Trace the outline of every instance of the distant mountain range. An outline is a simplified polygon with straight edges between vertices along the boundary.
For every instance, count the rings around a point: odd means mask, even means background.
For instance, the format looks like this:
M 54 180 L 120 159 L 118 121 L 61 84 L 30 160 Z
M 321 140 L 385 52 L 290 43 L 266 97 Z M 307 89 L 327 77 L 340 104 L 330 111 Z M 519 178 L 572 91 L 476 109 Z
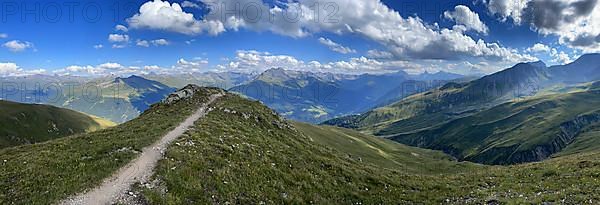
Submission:
M 448 72 L 440 71 L 436 73 L 430 73 L 426 71 L 425 72 L 411 77 L 412 79 L 420 81 L 426 81 L 445 80 L 447 81 L 459 79 L 466 77 L 463 75 Z
M 376 75 L 370 74 L 357 75 L 303 72 L 274 68 L 259 74 L 252 74 L 229 72 L 216 73 L 215 72 L 165 75 L 151 74 L 140 76 L 134 75 L 126 78 L 109 76 L 97 78 L 62 76 L 48 76 L 40 75 L 0 79 L 4 83 L 8 83 L 8 89 L 4 89 L 0 98 L 16 102 L 48 104 L 71 109 L 105 118 L 118 123 L 122 123 L 134 118 L 147 109 L 152 104 L 161 100 L 176 89 L 189 83 L 231 90 L 261 101 L 288 118 L 315 123 L 345 115 L 359 113 L 375 107 L 383 106 L 412 94 L 422 92 L 442 85 L 447 82 L 464 78 L 466 76 L 443 72 L 412 75 L 402 72 Z
M 203 73 L 198 73 L 176 74 L 165 75 L 153 74 L 143 75 L 144 78 L 160 82 L 171 87 L 181 88 L 189 84 L 193 84 L 201 86 L 216 87 L 226 89 L 245 83 L 253 79 L 257 75 L 249 73 L 229 72 L 207 72 Z
M 319 122 L 339 116 L 361 112 L 405 97 L 412 94 L 422 92 L 441 85 L 451 80 L 461 79 L 465 76 L 447 73 L 425 74 L 413 76 L 404 72 L 376 75 L 371 74 L 353 75 L 293 71 L 276 68 L 265 71 L 247 83 L 231 88 L 230 90 L 261 101 L 287 118 L 308 122 Z
M 570 64 L 547 67 L 543 62 L 521 63 L 507 69 L 467 83 L 449 83 L 441 87 L 411 96 L 387 106 L 374 109 L 359 115 L 353 115 L 331 120 L 324 123 L 366 131 L 411 145 L 442 150 L 460 159 L 493 164 L 509 164 L 542 160 L 556 154 L 573 142 L 585 127 L 596 124 L 595 114 L 597 107 L 594 102 L 600 96 L 594 81 L 600 80 L 600 54 L 587 54 Z

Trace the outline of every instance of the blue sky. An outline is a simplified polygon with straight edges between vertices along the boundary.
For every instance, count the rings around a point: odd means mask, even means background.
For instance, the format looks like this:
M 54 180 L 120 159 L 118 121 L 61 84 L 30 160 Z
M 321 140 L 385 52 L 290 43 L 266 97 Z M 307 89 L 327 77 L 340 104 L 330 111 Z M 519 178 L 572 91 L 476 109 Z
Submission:
M 139 1 L 104 0 L 100 1 L 58 1 L 11 0 L 0 3 L 0 45 L 0 75 L 14 75 L 38 72 L 49 74 L 95 75 L 111 73 L 165 72 L 170 73 L 184 72 L 227 71 L 258 72 L 273 67 L 303 70 L 356 73 L 403 70 L 415 73 L 426 71 L 446 71 L 466 74 L 473 73 L 490 73 L 522 61 L 542 60 L 549 64 L 569 63 L 583 53 L 598 52 L 600 37 L 596 0 L 580 0 L 593 10 L 572 10 L 578 6 L 568 1 L 558 1 L 564 10 L 552 15 L 558 17 L 547 22 L 538 22 L 545 14 L 533 13 L 549 6 L 533 0 L 517 1 L 506 0 L 438 1 L 339 0 L 327 1 L 314 0 L 284 1 L 239 0 Z M 247 15 L 222 14 L 223 8 L 234 8 L 235 3 L 240 3 L 241 9 L 233 10 Z M 283 15 L 303 13 L 292 21 L 281 20 Z M 250 17 L 257 15 L 260 8 L 262 17 L 257 20 Z M 318 11 L 319 20 L 309 18 Z M 522 6 L 515 6 L 515 2 L 527 2 Z M 142 12 L 143 4 L 147 9 Z M 264 16 L 273 15 L 272 19 Z

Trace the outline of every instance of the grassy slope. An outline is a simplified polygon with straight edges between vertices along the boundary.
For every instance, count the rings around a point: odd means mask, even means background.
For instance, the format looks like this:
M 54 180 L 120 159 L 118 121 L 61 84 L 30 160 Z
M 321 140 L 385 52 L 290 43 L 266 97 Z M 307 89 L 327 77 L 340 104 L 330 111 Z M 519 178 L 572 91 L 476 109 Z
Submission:
M 26 145 L 0 150 L 0 204 L 49 204 L 99 184 L 107 177 L 134 158 L 142 148 L 149 145 L 173 128 L 200 106 L 206 99 L 205 95 L 199 94 L 194 100 L 182 101 L 170 106 L 164 105 L 156 105 L 136 119 L 114 127 L 87 134 L 82 134 L 50 141 L 33 145 Z
M 469 164 L 460 164 L 453 161 L 451 157 L 439 151 L 427 150 L 403 145 L 387 139 L 375 137 L 347 129 L 328 126 L 318 126 L 302 123 L 293 123 L 294 126 L 317 143 L 340 153 L 353 159 L 357 159 L 363 162 L 394 170 L 400 170 L 409 173 L 436 174 L 442 172 L 452 173 L 460 170 Z M 442 166 L 445 170 L 439 170 Z
M 37 143 L 74 134 L 94 131 L 115 125 L 114 123 L 100 118 L 87 115 L 79 112 L 47 105 L 25 104 L 17 103 L 6 101 L 0 101 L 0 148 L 3 148 L 25 144 Z
M 481 97 L 478 92 L 470 91 L 463 87 L 444 87 L 437 89 L 433 89 L 427 92 L 413 95 L 390 105 L 374 109 L 363 114 L 349 117 L 345 117 L 325 122 L 325 124 L 332 124 L 345 127 L 354 128 L 379 135 L 385 135 L 412 132 L 416 130 L 425 129 L 461 116 L 447 113 L 460 113 L 482 107 L 483 102 L 475 101 L 473 96 Z M 456 84 L 456 86 L 465 86 L 461 85 Z
M 197 128 L 171 146 L 155 171 L 152 183 L 138 186 L 138 190 L 152 204 L 218 204 L 225 203 L 254 204 L 263 202 L 280 204 L 285 203 L 349 204 L 354 203 L 372 204 L 425 203 L 482 203 L 496 201 L 507 203 L 533 203 L 552 202 L 579 203 L 600 200 L 598 196 L 600 161 L 600 153 L 589 153 L 548 160 L 544 162 L 504 167 L 500 166 L 482 166 L 452 163 L 436 152 L 406 147 L 346 130 L 295 123 L 289 127 L 269 110 L 258 103 L 247 101 L 237 97 L 229 96 L 216 103 L 217 109 L 195 124 Z M 410 160 L 413 152 L 419 154 L 422 158 Z M 237 112 L 228 113 L 218 108 L 226 108 Z M 396 166 L 394 161 L 411 167 Z

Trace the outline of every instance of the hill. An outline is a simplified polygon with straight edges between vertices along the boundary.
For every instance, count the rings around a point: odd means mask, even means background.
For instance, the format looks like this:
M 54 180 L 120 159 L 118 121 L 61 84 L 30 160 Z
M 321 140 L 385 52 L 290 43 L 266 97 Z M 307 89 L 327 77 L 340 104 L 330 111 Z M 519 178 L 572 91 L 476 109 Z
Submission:
M 442 153 L 399 145 L 394 142 L 340 128 L 324 127 L 286 121 L 260 103 L 228 94 L 211 105 L 212 112 L 194 123 L 196 127 L 170 145 L 151 178 L 151 183 L 134 185 L 130 195 L 137 203 L 162 204 L 242 203 L 351 203 L 355 204 L 472 203 L 583 203 L 599 197 L 595 189 L 600 183 L 595 179 L 600 168 L 600 154 L 593 151 L 560 157 L 539 163 L 510 166 L 488 166 L 455 162 Z M 170 104 L 161 103 L 153 105 L 138 118 L 109 129 L 50 141 L 39 144 L 22 146 L 0 150 L 0 171 L 0 204 L 51 204 L 97 185 L 135 157 L 142 148 L 149 145 L 188 116 L 217 89 L 204 88 L 193 97 Z
M 70 110 L 46 105 L 24 104 L 0 100 L 0 149 L 20 145 L 37 143 L 71 135 L 99 130 L 107 127 L 114 126 L 112 122 Z

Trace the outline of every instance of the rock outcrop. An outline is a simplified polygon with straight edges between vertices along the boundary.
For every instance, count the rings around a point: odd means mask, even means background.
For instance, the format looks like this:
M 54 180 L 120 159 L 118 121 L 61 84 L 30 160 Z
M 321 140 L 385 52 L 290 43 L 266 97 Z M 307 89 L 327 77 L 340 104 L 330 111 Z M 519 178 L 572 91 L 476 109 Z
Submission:
M 518 163 L 540 161 L 546 159 L 552 155 L 560 151 L 573 142 L 578 135 L 587 127 L 596 123 L 600 123 L 600 111 L 589 114 L 581 115 L 570 121 L 565 122 L 560 125 L 560 131 L 556 138 L 549 143 L 537 146 L 531 150 L 523 151 L 514 153 L 509 159 L 509 163 Z
M 185 99 L 193 97 L 195 93 L 196 93 L 202 90 L 202 87 L 193 84 L 189 84 L 183 88 L 173 93 L 168 95 L 168 97 L 163 100 L 162 101 L 163 104 L 167 104 L 169 105 L 177 102 L 183 99 Z

